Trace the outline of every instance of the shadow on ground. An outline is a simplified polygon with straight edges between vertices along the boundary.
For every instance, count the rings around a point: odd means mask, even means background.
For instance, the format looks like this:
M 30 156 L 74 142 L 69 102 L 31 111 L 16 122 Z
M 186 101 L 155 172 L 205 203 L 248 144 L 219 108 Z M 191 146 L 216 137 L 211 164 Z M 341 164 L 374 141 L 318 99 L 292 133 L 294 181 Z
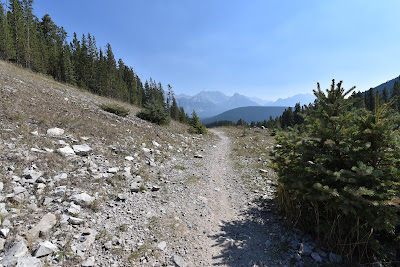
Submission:
M 289 255 L 290 245 L 286 238 L 290 231 L 282 225 L 282 220 L 278 214 L 273 200 L 263 201 L 253 201 L 247 210 L 242 211 L 242 219 L 235 221 L 221 222 L 220 227 L 220 233 L 209 237 L 215 240 L 215 246 L 220 246 L 222 249 L 222 253 L 214 257 L 220 263 L 214 265 L 241 266 L 252 266 L 255 264 L 259 266 L 281 266 L 285 264 L 290 264 Z

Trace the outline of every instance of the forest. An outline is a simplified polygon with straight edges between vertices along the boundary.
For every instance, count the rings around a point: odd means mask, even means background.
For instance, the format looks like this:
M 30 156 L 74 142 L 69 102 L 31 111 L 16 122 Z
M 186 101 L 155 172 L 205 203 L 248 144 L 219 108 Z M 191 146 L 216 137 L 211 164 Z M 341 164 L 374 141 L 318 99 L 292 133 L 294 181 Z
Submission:
M 49 14 L 44 15 L 40 20 L 35 16 L 33 10 L 33 0 L 11 0 L 5 4 L 0 2 L 0 59 L 14 63 L 40 73 L 51 76 L 58 81 L 82 88 L 96 94 L 121 100 L 140 107 L 159 106 L 152 109 L 166 113 L 168 117 L 188 124 L 189 118 L 183 108 L 178 106 L 172 87 L 168 83 L 166 91 L 161 83 L 157 82 L 151 78 L 143 83 L 131 66 L 126 66 L 122 59 L 116 60 L 112 48 L 108 42 L 104 49 L 97 46 L 95 37 L 89 33 L 80 37 L 74 32 L 72 41 L 68 43 L 68 34 L 63 27 L 55 24 Z

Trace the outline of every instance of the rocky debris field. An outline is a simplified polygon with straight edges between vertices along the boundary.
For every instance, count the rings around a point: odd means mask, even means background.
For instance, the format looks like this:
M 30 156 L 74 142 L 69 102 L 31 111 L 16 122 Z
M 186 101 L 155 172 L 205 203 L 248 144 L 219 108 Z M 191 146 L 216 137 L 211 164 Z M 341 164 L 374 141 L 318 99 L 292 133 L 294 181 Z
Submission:
M 276 211 L 274 203 L 275 179 L 264 163 L 261 169 L 253 167 L 252 162 L 265 161 L 240 155 L 233 149 L 243 138 L 221 130 L 213 131 L 205 136 L 189 134 L 186 126 L 173 122 L 170 126 L 162 127 L 143 121 L 134 116 L 138 109 L 115 101 L 100 97 L 57 83 L 49 79 L 0 61 L 0 220 L 0 266 L 259 266 L 316 266 L 342 263 L 341 257 L 320 248 L 306 235 L 297 230 L 289 230 Z M 129 117 L 122 118 L 101 110 L 97 105 L 108 102 L 115 102 L 131 110 Z M 257 140 L 246 140 L 254 145 Z M 274 145 L 270 140 L 269 149 Z

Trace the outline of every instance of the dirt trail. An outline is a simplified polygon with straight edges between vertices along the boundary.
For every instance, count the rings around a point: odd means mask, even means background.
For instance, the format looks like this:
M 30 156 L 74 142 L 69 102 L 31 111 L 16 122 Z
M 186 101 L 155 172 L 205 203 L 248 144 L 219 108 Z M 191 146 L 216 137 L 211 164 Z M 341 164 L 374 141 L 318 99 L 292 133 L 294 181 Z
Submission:
M 203 162 L 204 166 L 201 175 L 203 183 L 197 189 L 192 188 L 192 198 L 197 198 L 203 205 L 198 205 L 198 202 L 189 202 L 194 204 L 185 205 L 186 212 L 193 215 L 186 218 L 190 224 L 196 225 L 191 233 L 193 240 L 188 242 L 193 243 L 194 248 L 188 256 L 189 266 L 245 266 L 252 265 L 253 259 L 260 258 L 264 253 L 263 244 L 266 239 L 257 227 L 251 228 L 250 224 L 245 223 L 253 207 L 249 202 L 249 197 L 242 184 L 240 174 L 233 168 L 230 156 L 231 149 L 229 137 L 222 131 L 212 130 L 214 134 L 218 135 L 220 139 L 214 147 L 209 151 L 205 151 Z M 255 247 L 249 246 L 249 239 L 253 243 L 256 239 L 259 246 Z M 194 213 L 189 210 L 197 210 Z

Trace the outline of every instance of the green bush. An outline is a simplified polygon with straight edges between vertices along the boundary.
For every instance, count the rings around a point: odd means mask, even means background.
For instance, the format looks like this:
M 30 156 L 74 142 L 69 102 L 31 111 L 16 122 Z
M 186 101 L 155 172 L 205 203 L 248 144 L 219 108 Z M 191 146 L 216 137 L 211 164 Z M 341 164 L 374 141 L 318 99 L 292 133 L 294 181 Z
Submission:
M 112 104 L 100 104 L 99 107 L 105 111 L 116 114 L 116 115 L 120 116 L 125 117 L 129 114 L 129 110 L 121 106 Z
M 170 123 L 170 118 L 168 110 L 164 107 L 164 105 L 154 102 L 145 106 L 145 108 L 140 111 L 136 116 L 140 118 L 151 122 L 160 125 L 165 125 Z
M 397 118 L 386 104 L 379 106 L 378 97 L 374 113 L 362 109 L 348 111 L 352 101 L 345 98 L 353 89 L 346 91 L 341 87 L 342 81 L 336 85 L 333 80 L 331 88 L 326 95 L 321 90 L 318 83 L 318 90 L 313 92 L 317 98 L 317 109 L 308 109 L 309 114 L 306 118 L 307 129 L 301 136 L 296 130 L 276 135 L 277 145 L 273 152 L 273 167 L 279 176 L 278 195 L 279 208 L 284 214 L 306 230 L 315 234 L 319 241 L 327 245 L 329 249 L 334 250 L 356 261 L 372 260 L 372 255 L 385 260 L 392 260 L 396 255 L 395 244 L 399 242 L 400 209 L 400 150 L 399 133 L 396 129 Z
M 193 109 L 192 117 L 190 120 L 190 124 L 191 128 L 189 130 L 190 133 L 199 134 L 206 134 L 207 132 L 207 130 L 204 124 L 201 123 L 195 111 Z

